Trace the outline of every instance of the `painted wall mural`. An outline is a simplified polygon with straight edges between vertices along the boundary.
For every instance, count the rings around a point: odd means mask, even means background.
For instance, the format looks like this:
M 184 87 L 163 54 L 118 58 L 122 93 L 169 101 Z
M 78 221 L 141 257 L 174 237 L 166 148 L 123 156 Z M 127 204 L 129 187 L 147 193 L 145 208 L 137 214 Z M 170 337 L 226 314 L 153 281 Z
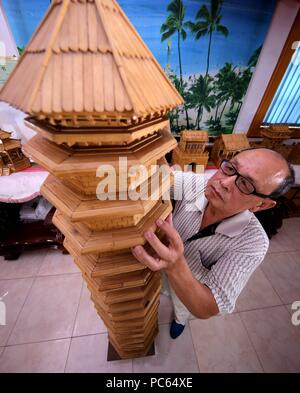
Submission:
M 252 75 L 276 5 L 276 0 L 138 0 L 118 0 L 120 5 L 150 48 L 173 83 L 185 99 L 185 105 L 170 114 L 172 129 L 175 133 L 183 129 L 207 129 L 211 135 L 232 132 Z M 49 5 L 49 0 L 1 0 L 18 47 L 21 52 Z

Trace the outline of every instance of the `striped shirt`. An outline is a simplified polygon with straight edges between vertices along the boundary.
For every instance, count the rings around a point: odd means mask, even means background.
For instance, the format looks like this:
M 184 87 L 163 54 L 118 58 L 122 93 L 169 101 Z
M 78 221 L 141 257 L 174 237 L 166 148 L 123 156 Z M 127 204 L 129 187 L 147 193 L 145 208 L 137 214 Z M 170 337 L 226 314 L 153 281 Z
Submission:
M 236 300 L 252 274 L 263 260 L 269 245 L 269 240 L 263 228 L 254 214 L 247 210 L 224 220 L 217 226 L 215 234 L 210 236 L 201 238 L 185 243 L 185 258 L 195 278 L 210 288 L 217 304 L 221 314 L 231 313 L 235 307 Z M 173 224 L 184 242 L 199 231 L 203 213 L 208 202 L 204 195 L 204 188 L 207 181 L 204 176 L 190 172 L 174 172 L 174 185 L 171 190 L 171 196 L 176 202 L 173 214 Z M 183 196 L 180 195 L 183 190 Z

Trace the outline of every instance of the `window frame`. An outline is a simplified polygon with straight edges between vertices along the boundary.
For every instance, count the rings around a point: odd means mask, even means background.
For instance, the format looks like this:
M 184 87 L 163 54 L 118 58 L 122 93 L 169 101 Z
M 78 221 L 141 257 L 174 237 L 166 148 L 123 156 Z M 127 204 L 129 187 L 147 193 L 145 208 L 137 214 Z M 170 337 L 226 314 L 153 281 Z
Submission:
M 292 48 L 292 44 L 296 41 L 300 41 L 300 10 L 299 10 L 293 24 L 278 61 L 271 78 L 265 91 L 262 99 L 260 103 L 247 133 L 247 137 L 261 137 L 260 133 L 261 125 L 275 94 L 284 75 L 293 55 L 296 51 Z M 300 138 L 300 128 L 290 127 L 293 131 L 291 138 Z

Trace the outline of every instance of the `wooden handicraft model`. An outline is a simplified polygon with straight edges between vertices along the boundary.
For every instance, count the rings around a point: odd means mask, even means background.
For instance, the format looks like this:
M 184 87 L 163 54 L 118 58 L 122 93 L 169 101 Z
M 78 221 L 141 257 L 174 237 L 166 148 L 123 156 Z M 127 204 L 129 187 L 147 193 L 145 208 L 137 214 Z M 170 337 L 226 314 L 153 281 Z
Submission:
M 283 142 L 288 139 L 289 139 L 293 131 L 289 129 L 288 125 L 275 124 L 265 128 L 261 128 L 261 132 L 262 140 L 260 147 L 265 147 L 276 151 L 281 154 L 287 159 L 291 151 L 291 146 L 284 145 Z
M 151 271 L 136 260 L 131 253 L 131 247 L 145 244 L 143 233 L 147 230 L 158 230 L 155 223 L 158 218 L 165 219 L 171 212 L 171 201 L 163 201 L 161 196 L 169 187 L 169 176 L 164 176 L 146 200 L 127 198 L 129 190 L 150 188 L 152 181 L 159 176 L 159 168 L 156 164 L 166 164 L 164 156 L 177 145 L 169 130 L 168 111 L 181 104 L 183 100 L 169 81 L 152 54 L 118 5 L 115 0 L 54 0 L 43 20 L 34 34 L 19 62 L 0 93 L 0 99 L 29 114 L 26 123 L 38 133 L 26 146 L 26 152 L 51 173 L 43 185 L 41 192 L 57 209 L 53 222 L 65 236 L 64 246 L 70 252 L 81 271 L 91 293 L 91 297 L 99 314 L 107 326 L 110 343 L 121 358 L 132 358 L 146 355 L 152 346 L 158 330 L 158 311 L 160 292 L 160 273 Z M 117 196 L 114 200 L 103 200 L 107 190 L 98 185 L 106 179 L 114 179 L 105 173 L 115 170 L 116 188 L 109 188 L 111 184 L 107 184 L 108 191 Z M 143 166 L 142 175 L 134 173 L 123 174 L 125 163 L 128 169 L 134 165 Z M 120 168 L 119 157 L 123 164 Z
M 203 172 L 207 164 L 209 153 L 205 149 L 206 145 L 208 142 L 208 132 L 206 131 L 196 130 L 198 131 L 182 131 L 180 135 L 180 141 L 178 146 L 173 150 L 172 155 L 172 164 L 180 165 L 183 171 L 184 166 L 196 165 L 203 166 Z
M 0 129 L 0 176 L 5 175 L 10 175 L 11 173 L 23 170 L 31 166 L 29 159 L 23 154 L 20 140 L 11 138 L 11 133 L 4 131 Z
M 219 166 L 222 160 L 225 159 L 231 160 L 236 154 L 245 149 L 250 148 L 250 145 L 247 136 L 244 134 L 221 134 L 215 141 L 211 153 L 211 159 L 217 167 Z

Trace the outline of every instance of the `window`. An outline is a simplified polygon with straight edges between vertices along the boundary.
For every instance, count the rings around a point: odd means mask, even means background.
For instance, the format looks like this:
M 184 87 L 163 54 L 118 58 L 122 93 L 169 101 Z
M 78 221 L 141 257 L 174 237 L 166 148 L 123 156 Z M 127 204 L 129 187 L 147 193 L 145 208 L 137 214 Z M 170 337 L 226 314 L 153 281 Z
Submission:
M 300 137 L 300 56 L 300 10 L 296 17 L 273 74 L 249 129 L 247 136 L 260 136 L 260 128 L 271 124 L 287 124 L 294 131 L 292 137 Z
M 300 40 L 297 43 L 295 52 L 285 73 L 283 79 L 282 79 L 264 119 L 262 125 L 278 124 L 287 124 L 291 126 L 300 126 Z

